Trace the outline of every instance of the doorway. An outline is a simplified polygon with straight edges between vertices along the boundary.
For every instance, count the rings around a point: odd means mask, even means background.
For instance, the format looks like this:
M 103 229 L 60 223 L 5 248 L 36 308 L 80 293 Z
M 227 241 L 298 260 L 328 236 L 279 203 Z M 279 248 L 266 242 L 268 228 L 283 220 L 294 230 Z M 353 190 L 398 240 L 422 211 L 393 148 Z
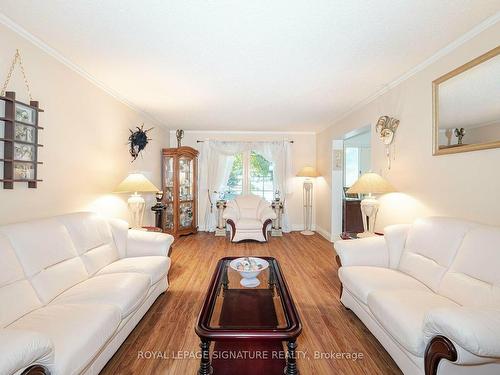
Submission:
M 338 238 L 341 233 L 346 232 L 358 233 L 363 231 L 363 229 L 360 206 L 361 198 L 357 195 L 352 195 L 347 193 L 348 188 L 364 173 L 370 171 L 371 167 L 371 126 L 368 125 L 347 133 L 339 140 L 334 140 L 332 144 L 332 151 L 334 160 L 332 174 L 332 216 L 331 227 L 332 239 Z

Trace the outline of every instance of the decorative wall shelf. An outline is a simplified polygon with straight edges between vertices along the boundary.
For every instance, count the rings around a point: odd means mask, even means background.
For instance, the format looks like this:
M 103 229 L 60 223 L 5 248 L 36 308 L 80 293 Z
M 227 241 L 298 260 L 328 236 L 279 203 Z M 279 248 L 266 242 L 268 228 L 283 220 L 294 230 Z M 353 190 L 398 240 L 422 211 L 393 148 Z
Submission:
M 29 188 L 36 188 L 38 182 L 43 181 L 38 176 L 38 165 L 44 164 L 38 161 L 38 148 L 44 146 L 38 143 L 38 131 L 44 129 L 38 125 L 39 113 L 44 111 L 39 106 L 38 101 L 30 101 L 29 104 L 15 100 L 15 92 L 6 92 L 4 96 L 0 96 L 0 142 L 3 146 L 3 154 L 0 152 L 0 162 L 3 167 L 3 176 L 0 180 L 3 184 L 3 189 L 14 189 L 14 182 L 26 182 Z

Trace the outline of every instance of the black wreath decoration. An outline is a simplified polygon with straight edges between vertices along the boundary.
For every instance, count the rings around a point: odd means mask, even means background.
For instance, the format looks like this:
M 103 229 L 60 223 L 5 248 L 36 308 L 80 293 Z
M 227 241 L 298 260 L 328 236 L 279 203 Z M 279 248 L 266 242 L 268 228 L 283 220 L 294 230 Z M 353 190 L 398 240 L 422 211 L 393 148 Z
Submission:
M 128 139 L 130 147 L 130 154 L 133 158 L 132 162 L 136 160 L 139 155 L 145 148 L 148 143 L 151 139 L 147 137 L 147 132 L 151 131 L 153 128 L 148 129 L 144 131 L 144 124 L 140 128 L 136 127 L 136 131 L 129 129 L 131 134 Z

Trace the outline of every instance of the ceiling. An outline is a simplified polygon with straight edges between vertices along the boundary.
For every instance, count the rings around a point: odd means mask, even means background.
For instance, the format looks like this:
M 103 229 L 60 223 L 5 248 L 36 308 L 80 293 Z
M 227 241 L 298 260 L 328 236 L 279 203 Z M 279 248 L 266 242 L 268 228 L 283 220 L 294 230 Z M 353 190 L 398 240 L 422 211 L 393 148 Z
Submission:
M 126 100 L 170 128 L 210 130 L 227 130 L 318 131 L 333 124 L 336 119 L 354 106 L 426 59 L 500 10 L 500 0 L 416 0 L 412 1 L 376 0 L 213 0 L 209 1 L 179 0 L 70 0 L 1 0 L 0 9 L 5 15 Z

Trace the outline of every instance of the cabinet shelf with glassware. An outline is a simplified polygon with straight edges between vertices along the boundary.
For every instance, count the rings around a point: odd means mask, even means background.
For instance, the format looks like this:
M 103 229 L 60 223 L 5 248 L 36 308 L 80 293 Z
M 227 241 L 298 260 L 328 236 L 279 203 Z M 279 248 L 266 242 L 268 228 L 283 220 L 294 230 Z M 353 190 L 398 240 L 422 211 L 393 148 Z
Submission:
M 162 220 L 162 228 L 164 232 L 172 234 L 175 237 L 195 233 L 197 232 L 197 173 L 198 151 L 190 147 L 183 146 L 176 148 L 168 148 L 162 150 L 162 177 L 163 203 L 166 207 Z

